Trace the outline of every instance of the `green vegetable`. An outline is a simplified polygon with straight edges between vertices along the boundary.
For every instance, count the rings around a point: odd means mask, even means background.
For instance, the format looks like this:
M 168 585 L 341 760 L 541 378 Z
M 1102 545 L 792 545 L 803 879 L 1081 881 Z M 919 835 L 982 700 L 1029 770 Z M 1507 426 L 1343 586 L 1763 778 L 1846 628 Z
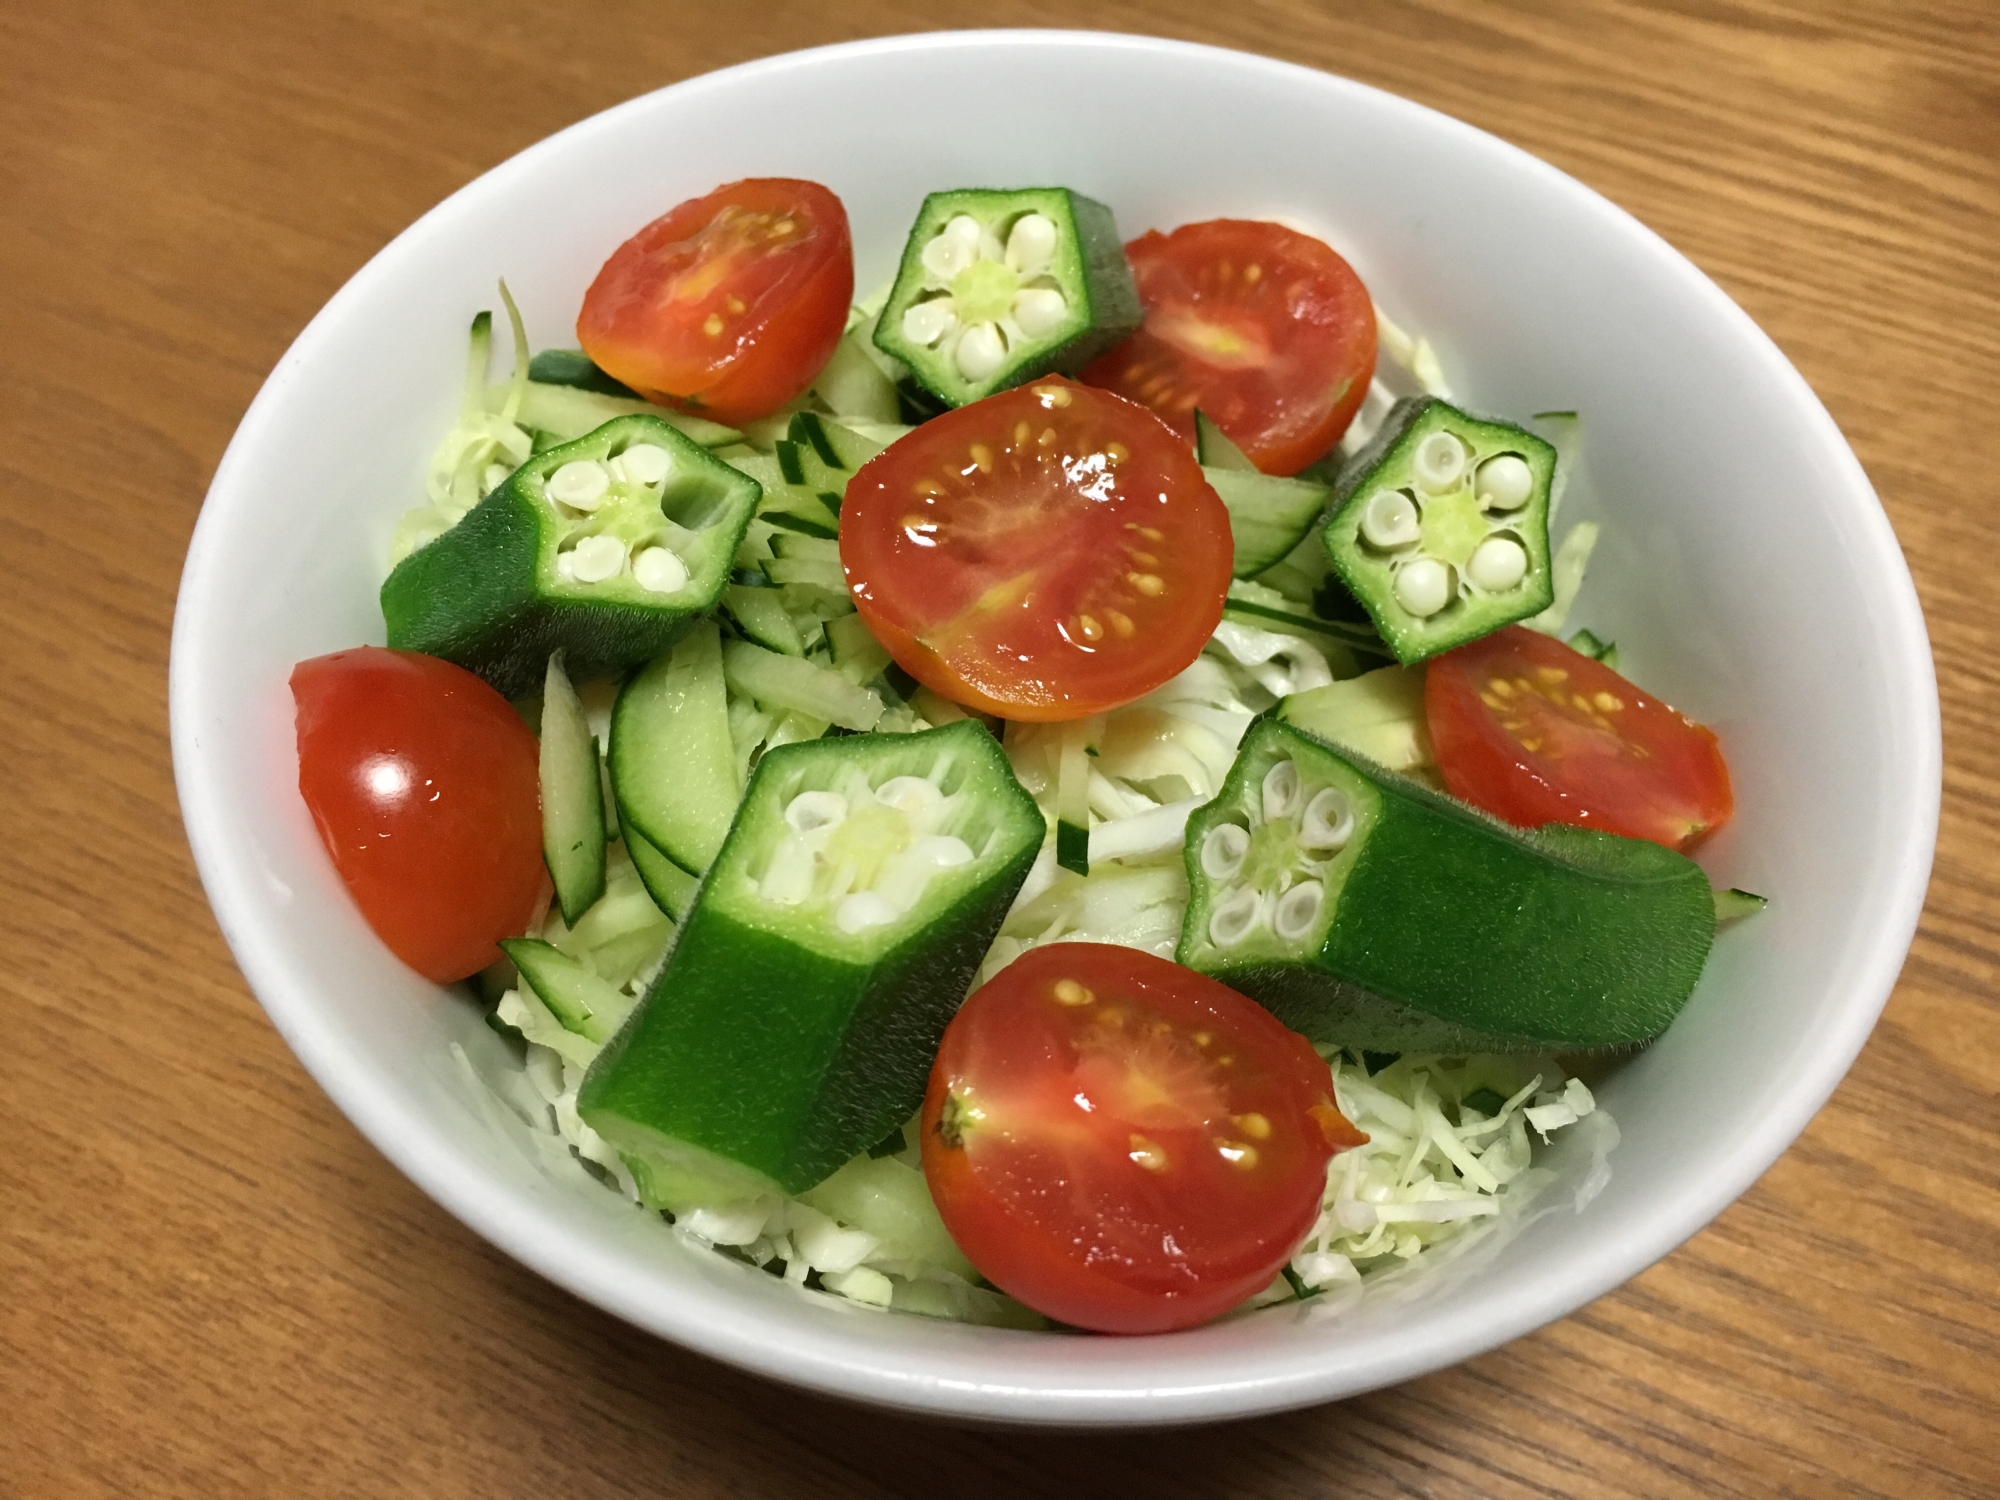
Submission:
M 1769 905 L 1769 898 L 1737 888 L 1716 889 L 1713 893 L 1714 912 L 1717 923 L 1743 918 L 1761 912 Z
M 638 864 L 641 839 L 692 876 L 704 872 L 720 850 L 742 788 L 731 740 L 720 636 L 715 624 L 706 621 L 636 675 L 621 690 L 612 717 L 608 762 L 621 825 Z
M 1434 764 L 1425 709 L 1423 669 L 1391 665 L 1289 696 L 1278 707 L 1277 716 L 1320 739 L 1344 748 L 1386 769 L 1406 774 Z
M 522 980 L 565 1029 L 599 1044 L 608 1041 L 633 1008 L 635 999 L 592 971 L 587 965 L 539 939 L 502 939 L 499 946 L 517 966 Z
M 1143 313 L 1113 216 L 1106 206 L 1062 187 L 1003 190 L 972 189 L 933 193 L 925 199 L 905 247 L 900 269 L 873 335 L 877 348 L 905 364 L 923 389 L 947 406 L 960 406 L 1052 371 L 1074 372 L 1139 328 Z
M 550 657 L 546 671 L 541 720 L 539 767 L 544 855 L 566 923 L 574 924 L 605 892 L 607 843 L 598 749 L 558 653 Z
M 1383 1050 L 1456 1053 L 1626 1046 L 1655 1037 L 1669 1024 L 1698 981 L 1716 921 L 1708 885 L 1698 865 L 1659 844 L 1558 825 L 1522 833 L 1284 724 L 1265 719 L 1248 732 L 1219 797 L 1189 818 L 1185 855 L 1191 894 L 1177 957 L 1263 1002 L 1285 1024 L 1316 1041 Z
M 608 422 L 587 436 L 531 457 L 449 531 L 403 559 L 380 590 L 390 646 L 444 657 L 474 670 L 507 696 L 520 696 L 539 684 L 551 652 L 561 649 L 569 671 L 581 680 L 614 672 L 656 655 L 717 603 L 758 498 L 758 486 L 657 417 L 633 415 Z
M 651 1201 L 667 1207 L 812 1187 L 915 1113 L 942 1030 L 967 988 L 1044 838 L 1044 822 L 987 731 L 969 721 L 912 735 L 853 735 L 767 750 L 728 835 L 636 1020 L 601 1054 L 578 1095 L 581 1115 L 622 1153 Z
M 529 365 L 528 378 L 537 383 L 565 386 L 631 400 L 642 400 L 638 393 L 604 372 L 581 349 L 543 350 L 534 355 Z
M 1398 403 L 1369 444 L 1342 471 L 1323 538 L 1334 571 L 1362 606 L 1399 662 L 1413 663 L 1545 610 L 1555 599 L 1548 530 L 1550 485 L 1556 469 L 1556 451 L 1547 441 L 1513 424 L 1477 419 L 1435 397 L 1414 397 Z

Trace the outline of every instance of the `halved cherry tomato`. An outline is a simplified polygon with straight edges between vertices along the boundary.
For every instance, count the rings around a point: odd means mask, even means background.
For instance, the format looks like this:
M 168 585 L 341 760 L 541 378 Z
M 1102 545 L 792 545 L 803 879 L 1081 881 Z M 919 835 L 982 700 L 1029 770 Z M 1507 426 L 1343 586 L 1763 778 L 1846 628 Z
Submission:
M 1551 822 L 1594 828 L 1687 850 L 1727 821 L 1734 809 L 1729 774 L 1714 733 L 1643 692 L 1607 666 L 1538 631 L 1512 626 L 1431 660 L 1426 678 L 1426 714 L 1437 763 L 1451 793 L 1517 826 L 1534 827 Z
M 1366 1142 L 1334 1105 L 1328 1065 L 1261 1006 L 1212 979 L 1135 949 L 1064 941 L 1030 949 L 968 999 L 948 1027 L 931 1075 L 921 1123 L 925 1177 L 947 1228 L 978 1270 L 1010 1295 L 1059 1321 L 1107 1333 L 1147 1333 L 1191 1326 L 1221 1313 L 1271 1283 L 1318 1217 L 1333 1153 Z
M 301 792 L 337 870 L 372 928 L 400 959 L 440 984 L 467 977 L 500 958 L 497 939 L 525 931 L 546 905 L 536 739 L 506 701 L 487 683 L 456 665 L 415 653 L 365 646 L 301 662 L 292 673 Z
M 1264 472 L 1289 476 L 1325 454 L 1344 432 L 1367 392 L 1376 359 L 1377 333 L 1371 295 L 1346 261 L 1319 239 L 1264 221 L 1214 220 L 1184 226 L 1167 235 L 1152 231 L 1125 246 L 1146 313 L 1142 329 L 1086 368 L 1081 379 L 1119 392 L 1152 408 L 1191 441 L 1197 406 Z
M 858 608 L 872 632 L 910 674 L 945 697 L 1015 720 L 1058 720 L 1088 716 L 1136 699 L 1189 666 L 1219 621 L 1234 559 L 1228 512 L 1187 449 L 1152 413 L 1117 396 L 1052 377 L 943 413 L 864 464 L 846 487 L 840 526 L 840 556 Z
M 633 235 L 607 260 L 586 294 L 577 326 L 578 341 L 599 367 L 655 402 L 728 424 L 768 415 L 805 390 L 832 354 L 844 330 L 853 290 L 853 263 L 848 219 L 839 198 L 816 182 L 749 178 L 682 204 Z

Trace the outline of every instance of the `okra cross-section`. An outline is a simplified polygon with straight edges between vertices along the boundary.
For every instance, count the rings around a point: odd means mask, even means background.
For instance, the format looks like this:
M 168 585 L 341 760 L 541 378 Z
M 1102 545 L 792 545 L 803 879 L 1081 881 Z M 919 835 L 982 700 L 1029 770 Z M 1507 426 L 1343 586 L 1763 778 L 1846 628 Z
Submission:
M 593 1066 L 578 1097 L 581 1115 L 625 1156 L 649 1200 L 663 1207 L 811 1187 L 915 1113 L 945 1025 L 963 998 L 1044 838 L 1044 820 L 987 730 L 971 720 L 911 735 L 861 735 L 793 744 L 770 750 L 759 763 L 733 825 L 680 930 L 675 949 L 634 1019 Z
M 1142 306 L 1109 208 L 1063 187 L 1011 190 L 961 190 L 931 194 L 923 201 L 896 279 L 877 325 L 875 345 L 908 365 L 916 380 L 947 406 L 960 406 L 1050 372 L 1073 373 L 1139 328 Z
M 391 573 L 380 591 L 390 646 L 439 656 L 470 668 L 511 698 L 535 689 L 551 652 L 562 649 L 572 679 L 585 680 L 653 658 L 716 604 L 760 495 L 758 484 L 656 417 L 631 414 L 530 458 L 452 528 L 406 558 Z
M 1185 853 L 1191 893 L 1178 960 L 1249 994 L 1310 1040 L 1381 1050 L 1455 1053 L 1609 1047 L 1643 1042 L 1664 1032 L 1698 981 L 1714 932 L 1713 902 L 1701 868 L 1664 845 L 1555 824 L 1530 833 L 1515 829 L 1279 722 L 1263 721 L 1247 735 L 1219 796 L 1189 818 Z
M 1548 511 L 1557 452 L 1545 439 L 1512 424 L 1477 418 L 1426 395 L 1399 402 L 1370 443 L 1342 470 L 1323 537 L 1333 568 L 1370 615 L 1384 641 L 1402 663 L 1418 661 L 1546 609 L 1553 599 Z

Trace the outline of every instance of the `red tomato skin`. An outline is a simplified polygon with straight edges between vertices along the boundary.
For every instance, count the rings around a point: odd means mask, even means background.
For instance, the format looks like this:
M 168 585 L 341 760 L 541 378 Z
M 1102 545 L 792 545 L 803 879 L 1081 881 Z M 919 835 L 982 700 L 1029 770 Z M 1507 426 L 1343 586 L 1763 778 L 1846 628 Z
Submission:
M 1686 851 L 1719 829 L 1733 814 L 1733 796 L 1727 766 L 1714 733 L 1642 691 L 1608 667 L 1535 630 L 1512 626 L 1431 660 L 1425 684 L 1426 717 L 1437 763 L 1450 793 L 1518 827 L 1557 823 L 1598 829 Z M 1504 695 L 1493 686 L 1497 679 L 1513 690 Z
M 1032 949 L 968 999 L 948 1028 L 930 1079 L 922 1117 L 922 1156 L 931 1194 L 956 1241 L 987 1279 L 1030 1307 L 1077 1327 L 1124 1335 L 1163 1332 L 1203 1323 L 1269 1284 L 1317 1220 L 1333 1152 L 1365 1140 L 1337 1113 L 1326 1063 L 1254 1002 L 1208 978 L 1143 952 L 1101 944 L 1057 943 Z M 1249 1166 L 1231 1166 L 1219 1152 L 1255 1147 Z M 1064 982 L 1090 994 L 1084 1002 L 1062 1000 Z M 944 1132 L 948 1100 L 957 1138 Z
M 487 683 L 456 665 L 431 657 L 371 645 L 299 662 L 289 680 L 295 703 L 300 790 L 338 872 L 372 928 L 397 957 L 438 984 L 466 978 L 500 958 L 497 939 L 527 931 L 547 903 L 542 847 L 537 740 L 507 702 Z
M 577 327 L 578 342 L 600 368 L 658 404 L 732 425 L 768 415 L 804 392 L 829 359 L 843 333 L 853 293 L 853 261 L 848 220 L 839 198 L 818 183 L 789 179 L 746 179 L 680 205 L 641 229 L 607 259 L 585 296 Z M 775 227 L 788 222 L 793 229 L 773 239 Z
M 1326 454 L 1345 431 L 1366 394 L 1377 356 L 1377 328 L 1372 299 L 1354 269 L 1322 240 L 1264 221 L 1210 220 L 1182 226 L 1166 235 L 1154 230 L 1126 244 L 1126 251 L 1146 313 L 1142 329 L 1084 369 L 1081 378 L 1147 404 L 1189 441 L 1195 437 L 1193 413 L 1198 406 L 1266 474 L 1292 475 Z
M 1139 698 L 1188 667 L 1220 620 L 1234 561 L 1228 512 L 1187 448 L 1151 412 L 1114 394 L 1050 376 L 934 417 L 862 466 L 844 492 L 840 533 L 840 558 L 857 607 L 871 631 L 908 673 L 948 699 L 1006 718 L 1041 722 L 1090 716 Z M 1088 468 L 1116 443 L 1128 456 L 1108 470 Z M 1131 581 L 1144 574 L 1156 592 L 1142 596 Z M 908 522 L 937 523 L 923 538 Z M 1052 446 L 1039 443 L 1043 432 L 1059 434 Z

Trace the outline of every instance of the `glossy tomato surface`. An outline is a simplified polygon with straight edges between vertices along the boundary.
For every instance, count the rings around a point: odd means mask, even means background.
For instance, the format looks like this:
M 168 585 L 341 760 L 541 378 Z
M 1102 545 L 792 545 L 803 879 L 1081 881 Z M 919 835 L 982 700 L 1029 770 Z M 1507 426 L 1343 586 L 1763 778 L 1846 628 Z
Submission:
M 1334 1105 L 1329 1068 L 1306 1043 L 1251 1000 L 1203 975 L 1134 949 L 1063 941 L 1031 949 L 969 997 L 947 1029 L 931 1076 L 922 1117 L 922 1156 L 930 1191 L 953 1237 L 986 1278 L 1028 1306 L 1063 1322 L 1102 1332 L 1147 1334 L 1195 1325 L 1229 1309 L 1271 1282 L 1317 1219 L 1333 1152 L 1365 1142 Z
M 1371 296 L 1349 264 L 1322 241 L 1274 223 L 1216 219 L 1143 235 L 1125 247 L 1145 311 L 1142 329 L 1089 366 L 1081 378 L 1144 403 L 1192 441 L 1198 407 L 1265 473 L 1291 475 L 1325 454 L 1344 432 L 1366 394 L 1375 365 L 1377 332 Z
M 1714 733 L 1632 685 L 1610 668 L 1537 631 L 1514 625 L 1431 660 L 1426 677 L 1426 715 L 1437 762 L 1451 793 L 1517 826 L 1534 827 L 1551 822 L 1590 827 L 1687 850 L 1726 822 L 1734 808 L 1728 771 Z
M 1220 619 L 1234 555 L 1228 513 L 1186 446 L 1149 411 L 1110 393 L 1051 377 L 944 413 L 901 438 L 861 468 L 848 485 L 841 513 L 839 554 L 865 623 L 908 673 L 947 698 L 1015 720 L 1082 718 L 1134 700 L 1192 663 Z
M 586 294 L 577 326 L 578 341 L 600 368 L 657 403 L 725 423 L 738 423 L 769 414 L 806 390 L 832 353 L 844 330 L 853 291 L 853 263 L 848 219 L 839 198 L 817 183 L 789 179 L 748 179 L 681 204 L 634 235 L 609 257 Z
M 300 790 L 336 868 L 371 926 L 397 957 L 440 984 L 467 977 L 498 959 L 497 939 L 527 931 L 546 905 L 536 739 L 505 700 L 484 681 L 456 665 L 414 653 L 363 647 L 301 662 L 289 679 L 295 701 Z

